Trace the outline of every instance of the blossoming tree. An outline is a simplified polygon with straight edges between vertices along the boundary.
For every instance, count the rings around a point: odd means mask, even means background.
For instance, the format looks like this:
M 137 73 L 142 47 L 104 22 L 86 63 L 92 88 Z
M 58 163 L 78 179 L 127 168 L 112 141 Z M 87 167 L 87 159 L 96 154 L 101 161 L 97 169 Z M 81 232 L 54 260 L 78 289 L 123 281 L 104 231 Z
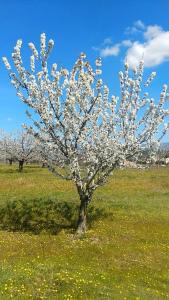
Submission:
M 0 159 L 3 161 L 7 161 L 5 162 L 9 161 L 10 166 L 14 162 L 15 158 L 13 149 L 11 143 L 12 139 L 11 134 L 7 134 L 7 133 L 3 131 L 5 130 L 0 130 Z
M 19 166 L 19 172 L 22 172 L 23 170 L 24 163 L 26 163 L 36 158 L 36 144 L 35 140 L 31 135 L 26 132 L 23 132 L 15 134 L 10 133 L 10 134 L 3 132 L 3 136 L 1 136 L 0 143 L 0 149 L 3 156 L 8 160 L 17 161 Z
M 143 89 L 148 87 L 155 76 L 155 72 L 151 74 L 144 84 L 143 79 L 143 60 L 130 76 L 128 64 L 126 62 L 124 72 L 119 72 L 121 93 L 120 97 L 109 96 L 109 88 L 105 85 L 100 77 L 101 73 L 101 58 L 96 59 L 94 70 L 89 63 L 84 52 L 78 58 L 70 72 L 66 69 L 59 69 L 55 63 L 49 68 L 47 64 L 49 55 L 54 45 L 54 41 L 50 39 L 46 45 L 46 37 L 43 32 L 40 43 L 40 51 L 38 51 L 33 43 L 28 44 L 32 53 L 30 57 L 30 68 L 26 69 L 23 64 L 21 53 L 22 40 L 18 40 L 12 54 L 13 62 L 16 68 L 16 74 L 5 56 L 3 60 L 11 78 L 11 83 L 15 86 L 18 97 L 32 109 L 27 114 L 32 121 L 32 126 L 25 126 L 30 134 L 34 135 L 45 146 L 47 163 L 50 170 L 56 175 L 68 180 L 74 180 L 80 200 L 79 216 L 77 229 L 77 233 L 83 233 L 86 229 L 86 219 L 87 207 L 96 188 L 105 183 L 110 173 L 126 160 L 136 158 L 144 148 L 151 148 L 155 141 L 159 142 L 169 126 L 166 123 L 160 131 L 160 126 L 169 114 L 169 110 L 164 108 L 166 101 L 169 96 L 166 85 L 163 86 L 159 102 L 155 103 Z

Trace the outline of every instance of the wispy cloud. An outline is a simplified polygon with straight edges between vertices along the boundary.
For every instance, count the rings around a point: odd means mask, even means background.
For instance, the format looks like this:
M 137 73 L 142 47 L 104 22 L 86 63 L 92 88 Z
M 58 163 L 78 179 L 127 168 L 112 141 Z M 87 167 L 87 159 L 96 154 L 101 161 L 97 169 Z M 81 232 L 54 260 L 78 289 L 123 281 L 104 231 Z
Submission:
M 157 25 L 151 25 L 147 26 L 140 20 L 136 20 L 131 27 L 127 27 L 124 33 L 129 35 L 130 39 L 125 39 L 118 43 L 113 44 L 111 37 L 105 39 L 102 44 L 98 47 L 93 47 L 94 50 L 99 51 L 100 56 L 104 58 L 112 56 L 118 56 L 123 46 L 125 49 L 126 54 L 124 55 L 128 62 L 131 67 L 137 66 L 139 62 L 142 58 L 144 56 L 145 67 L 151 67 L 156 66 L 168 60 L 169 60 L 169 31 L 166 31 L 161 27 Z
M 105 38 L 103 42 L 103 45 L 111 45 L 112 44 L 112 40 L 111 37 L 107 37 L 109 38 Z
M 145 25 L 144 24 L 141 20 L 138 20 L 134 22 L 132 26 L 128 26 L 125 30 L 124 33 L 128 35 L 131 35 L 136 34 L 141 32 L 145 29 Z
M 128 47 L 132 46 L 132 41 L 130 40 L 123 40 L 121 43 L 122 46 Z
M 106 48 L 100 49 L 100 55 L 101 57 L 116 56 L 119 54 L 120 50 L 120 44 L 116 44 L 112 46 L 107 46 Z
M 110 56 L 118 56 L 120 52 L 122 46 L 127 47 L 131 46 L 132 44 L 133 43 L 129 40 L 123 40 L 122 42 L 114 44 L 113 43 L 111 39 L 112 38 L 106 38 L 103 42 L 99 47 L 94 47 L 93 45 L 92 49 L 95 51 L 98 51 L 100 56 L 104 58 Z
M 145 29 L 145 24 L 140 20 L 138 20 L 134 22 L 134 27 L 138 29 L 143 30 Z

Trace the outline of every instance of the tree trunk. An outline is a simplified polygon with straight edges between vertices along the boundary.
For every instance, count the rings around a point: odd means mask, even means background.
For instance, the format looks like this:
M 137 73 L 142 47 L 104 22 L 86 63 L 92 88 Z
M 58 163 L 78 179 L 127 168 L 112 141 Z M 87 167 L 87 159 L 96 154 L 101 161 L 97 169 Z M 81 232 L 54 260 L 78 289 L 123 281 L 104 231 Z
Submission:
M 19 172 L 22 172 L 23 170 L 24 161 L 22 160 L 20 161 L 19 162 Z
M 80 201 L 81 201 L 79 209 L 79 216 L 77 224 L 77 231 L 76 231 L 78 235 L 81 235 L 85 233 L 86 229 L 86 224 L 87 212 L 87 208 L 89 201 L 89 197 L 85 196 L 86 197 L 81 197 Z
M 9 165 L 12 165 L 12 161 L 13 163 L 12 159 L 9 159 Z

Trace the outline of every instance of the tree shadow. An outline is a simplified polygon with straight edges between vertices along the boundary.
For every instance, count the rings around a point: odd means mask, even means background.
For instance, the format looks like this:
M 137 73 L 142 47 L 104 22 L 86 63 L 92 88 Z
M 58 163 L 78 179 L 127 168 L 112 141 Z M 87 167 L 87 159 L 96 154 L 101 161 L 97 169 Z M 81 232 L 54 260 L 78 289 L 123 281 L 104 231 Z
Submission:
M 8 167 L 10 168 L 5 168 L 0 170 L 0 174 L 12 174 L 17 172 L 18 174 L 18 170 L 16 166 L 16 168 L 12 168 Z
M 44 170 L 43 169 L 43 168 L 40 167 L 42 166 L 34 165 L 30 165 L 24 164 L 23 171 L 19 173 L 19 164 L 15 163 L 12 166 L 8 165 L 4 165 L 4 167 L 2 168 L 0 168 L 0 174 L 11 174 L 18 173 L 16 174 L 20 173 L 18 174 L 32 173 L 32 171 L 36 172 L 37 171 L 40 169 Z
M 48 199 L 40 198 L 28 200 L 28 199 L 8 201 L 0 206 L 0 228 L 3 230 L 14 231 L 31 232 L 38 235 L 42 231 L 46 231 L 52 234 L 58 234 L 62 229 L 66 229 L 70 231 L 74 231 L 76 227 L 76 222 L 77 222 L 79 206 L 77 203 L 66 201 L 59 201 L 52 198 Z M 90 205 L 88 211 L 88 226 L 91 227 L 93 222 L 97 220 L 106 216 L 106 213 L 103 208 L 98 208 L 94 206 Z

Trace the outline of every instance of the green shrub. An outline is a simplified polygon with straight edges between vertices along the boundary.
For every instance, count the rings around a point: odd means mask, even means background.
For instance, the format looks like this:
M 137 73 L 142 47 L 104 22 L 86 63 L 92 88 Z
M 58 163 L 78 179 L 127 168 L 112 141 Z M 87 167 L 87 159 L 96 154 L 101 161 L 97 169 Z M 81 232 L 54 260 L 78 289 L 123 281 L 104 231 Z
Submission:
M 61 229 L 66 228 L 72 229 L 75 228 L 78 215 L 78 211 L 79 207 L 77 203 L 62 201 L 52 198 L 47 199 L 41 198 L 36 199 L 28 200 L 27 199 L 8 201 L 4 204 L 0 206 L 0 228 L 3 229 L 13 231 L 31 231 L 35 233 L 40 233 L 40 231 L 45 230 L 49 231 L 54 234 L 58 233 Z M 90 205 L 88 209 L 88 218 L 89 226 L 91 226 L 91 222 L 105 215 L 104 210 Z

